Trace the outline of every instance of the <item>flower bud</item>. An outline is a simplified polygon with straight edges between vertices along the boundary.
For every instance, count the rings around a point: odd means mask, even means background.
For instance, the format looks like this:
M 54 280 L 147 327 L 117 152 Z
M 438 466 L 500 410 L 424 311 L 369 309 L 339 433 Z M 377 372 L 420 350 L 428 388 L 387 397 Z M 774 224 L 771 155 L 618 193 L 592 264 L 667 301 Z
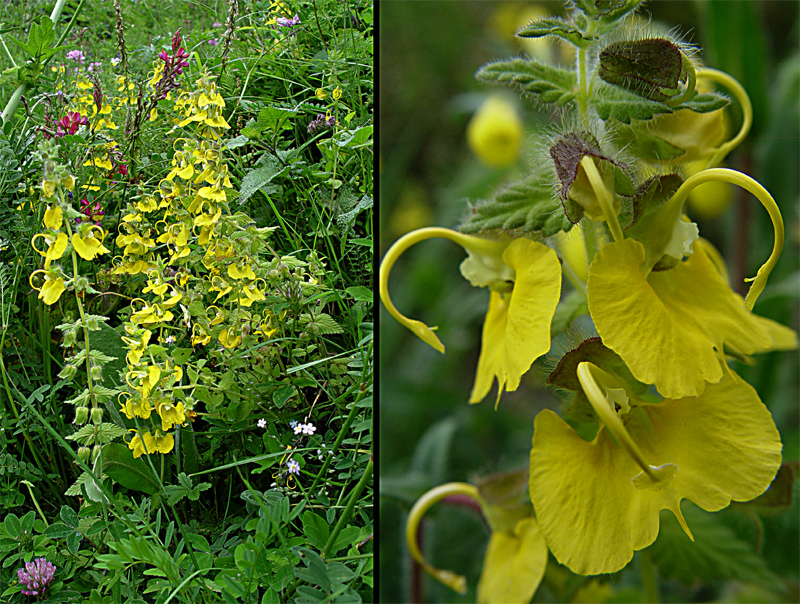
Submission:
M 100 452 L 100 446 L 96 444 L 92 447 L 91 454 L 91 460 L 93 464 L 96 460 Z
M 76 366 L 69 364 L 65 364 L 61 371 L 59 372 L 58 377 L 65 380 L 70 381 L 73 379 L 77 372 Z
M 102 367 L 98 365 L 91 366 L 90 373 L 92 380 L 101 381 L 102 379 Z
M 77 425 L 83 425 L 87 423 L 89 412 L 88 408 L 84 406 L 76 408 L 74 423 Z
M 470 121 L 467 130 L 467 141 L 470 148 L 481 162 L 491 167 L 505 167 L 515 162 L 521 149 L 523 137 L 523 124 L 517 113 L 513 104 L 498 96 L 491 96 L 483 104 Z
M 90 450 L 89 448 L 85 446 L 81 446 L 78 450 L 78 455 L 81 461 L 85 463 L 87 463 L 89 459 L 90 454 Z
M 98 407 L 91 408 L 91 420 L 94 425 L 99 425 L 102 421 L 104 412 L 102 408 Z

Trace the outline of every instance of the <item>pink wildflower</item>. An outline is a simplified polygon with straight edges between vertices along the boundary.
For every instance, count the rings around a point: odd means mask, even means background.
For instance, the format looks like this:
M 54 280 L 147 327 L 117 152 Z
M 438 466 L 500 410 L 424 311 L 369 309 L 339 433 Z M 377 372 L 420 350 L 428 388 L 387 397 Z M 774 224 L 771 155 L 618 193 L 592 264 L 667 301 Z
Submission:
M 101 219 L 104 214 L 100 203 L 96 201 L 93 205 L 85 198 L 81 200 L 81 213 L 85 216 L 81 218 L 81 222 L 95 222 L 96 225 L 101 226 Z
M 68 134 L 72 135 L 76 133 L 80 125 L 88 125 L 88 119 L 77 112 L 73 111 L 68 111 L 66 115 L 59 120 L 56 130 L 56 137 L 60 137 Z
M 32 562 L 25 563 L 25 568 L 18 569 L 17 573 L 19 582 L 23 587 L 21 594 L 28 595 L 42 595 L 53 581 L 56 567 L 44 558 L 40 557 Z

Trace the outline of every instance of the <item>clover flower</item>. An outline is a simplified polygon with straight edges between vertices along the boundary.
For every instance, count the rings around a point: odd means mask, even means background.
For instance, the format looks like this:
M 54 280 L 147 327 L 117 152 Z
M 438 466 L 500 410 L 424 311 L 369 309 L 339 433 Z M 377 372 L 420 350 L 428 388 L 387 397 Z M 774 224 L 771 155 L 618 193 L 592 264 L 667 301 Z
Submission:
M 17 573 L 19 582 L 23 587 L 21 594 L 28 595 L 42 595 L 53 581 L 56 566 L 44 558 L 40 557 L 31 562 L 26 562 L 24 568 L 18 569 Z

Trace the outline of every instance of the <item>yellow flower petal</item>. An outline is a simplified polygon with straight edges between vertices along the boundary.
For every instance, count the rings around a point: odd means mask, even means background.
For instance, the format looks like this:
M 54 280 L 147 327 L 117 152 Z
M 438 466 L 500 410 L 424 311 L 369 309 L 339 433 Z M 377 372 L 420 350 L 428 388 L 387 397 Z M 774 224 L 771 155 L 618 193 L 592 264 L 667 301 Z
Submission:
M 727 370 L 721 382 L 707 386 L 702 396 L 663 401 L 659 404 L 632 407 L 624 428 L 636 442 L 651 468 L 674 467 L 673 475 L 658 483 L 653 484 L 627 451 L 618 446 L 603 426 L 591 443 L 581 439 L 572 428 L 551 411 L 543 411 L 536 417 L 531 458 L 530 491 L 539 524 L 547 542 L 556 559 L 576 573 L 586 575 L 616 572 L 630 561 L 634 552 L 650 545 L 658 534 L 660 509 L 671 509 L 688 530 L 680 514 L 680 501 L 686 497 L 707 511 L 718 511 L 734 501 L 749 501 L 766 490 L 781 464 L 781 442 L 772 418 L 753 388 Z
M 55 231 L 59 230 L 62 224 L 63 212 L 60 206 L 54 205 L 56 206 L 51 206 L 45 211 L 44 218 L 44 224 L 46 227 Z
M 477 599 L 478 603 L 495 604 L 527 604 L 531 600 L 543 577 L 548 557 L 548 547 L 535 519 L 530 517 L 519 520 L 513 534 L 502 532 L 492 532 L 490 539 L 478 587 Z
M 59 278 L 46 280 L 41 289 L 38 298 L 43 300 L 47 305 L 51 305 L 58 301 L 58 300 L 65 289 L 64 279 L 60 277 Z
M 655 386 L 664 397 L 675 398 L 696 395 L 702 392 L 707 382 L 716 383 L 723 377 L 719 356 L 725 343 L 745 355 L 770 347 L 772 339 L 760 322 L 745 310 L 743 300 L 728 287 L 701 247 L 697 245 L 688 260 L 667 271 L 650 273 L 646 278 L 640 270 L 646 256 L 643 246 L 635 240 L 627 239 L 607 245 L 601 249 L 590 266 L 587 287 L 590 312 L 598 332 L 606 345 L 620 355 L 638 380 Z
M 254 280 L 256 276 L 248 264 L 241 268 L 236 264 L 232 264 L 228 266 L 228 275 L 233 279 L 241 279 L 245 278 L 247 279 Z
M 91 261 L 96 257 L 105 253 L 109 253 L 109 250 L 102 245 L 102 241 L 96 237 L 91 236 L 81 237 L 79 233 L 73 233 L 72 238 L 72 243 L 75 250 L 83 259 Z
M 561 283 L 561 266 L 554 251 L 540 243 L 525 239 L 517 239 L 510 244 L 503 254 L 503 262 L 516 273 L 512 292 L 504 294 L 492 292 L 483 331 L 482 344 L 475 383 L 470 399 L 471 403 L 480 402 L 486 395 L 496 377 L 499 386 L 498 399 L 503 390 L 514 391 L 518 387 L 522 376 L 537 358 L 546 353 L 550 348 L 550 324 L 560 297 Z

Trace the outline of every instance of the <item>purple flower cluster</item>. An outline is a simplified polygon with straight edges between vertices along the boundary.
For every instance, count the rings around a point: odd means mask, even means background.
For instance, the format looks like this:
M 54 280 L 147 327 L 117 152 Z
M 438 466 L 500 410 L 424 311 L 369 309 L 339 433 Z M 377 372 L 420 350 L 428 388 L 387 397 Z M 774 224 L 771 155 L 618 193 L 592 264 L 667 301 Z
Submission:
M 56 567 L 51 563 L 42 557 L 30 562 L 25 563 L 25 568 L 17 571 L 19 582 L 23 587 L 22 594 L 27 595 L 41 595 L 53 581 Z
M 66 57 L 68 59 L 73 60 L 81 64 L 81 65 L 85 64 L 85 56 L 81 50 L 74 50 L 67 52 Z
M 336 118 L 332 116 L 326 119 L 325 115 L 319 114 L 313 121 L 309 123 L 308 128 L 308 133 L 312 134 L 318 130 L 327 127 L 333 127 L 336 123 Z
M 163 74 L 156 87 L 156 98 L 159 100 L 164 99 L 171 90 L 178 88 L 177 76 L 182 75 L 184 67 L 188 67 L 188 54 L 185 49 L 181 46 L 182 40 L 179 28 L 172 37 L 172 48 L 173 54 L 171 57 L 166 51 L 162 51 L 159 56 L 164 62 Z
M 280 17 L 275 20 L 278 26 L 286 28 L 287 27 L 293 29 L 295 25 L 297 25 L 301 23 L 299 16 L 296 13 L 292 19 Z

